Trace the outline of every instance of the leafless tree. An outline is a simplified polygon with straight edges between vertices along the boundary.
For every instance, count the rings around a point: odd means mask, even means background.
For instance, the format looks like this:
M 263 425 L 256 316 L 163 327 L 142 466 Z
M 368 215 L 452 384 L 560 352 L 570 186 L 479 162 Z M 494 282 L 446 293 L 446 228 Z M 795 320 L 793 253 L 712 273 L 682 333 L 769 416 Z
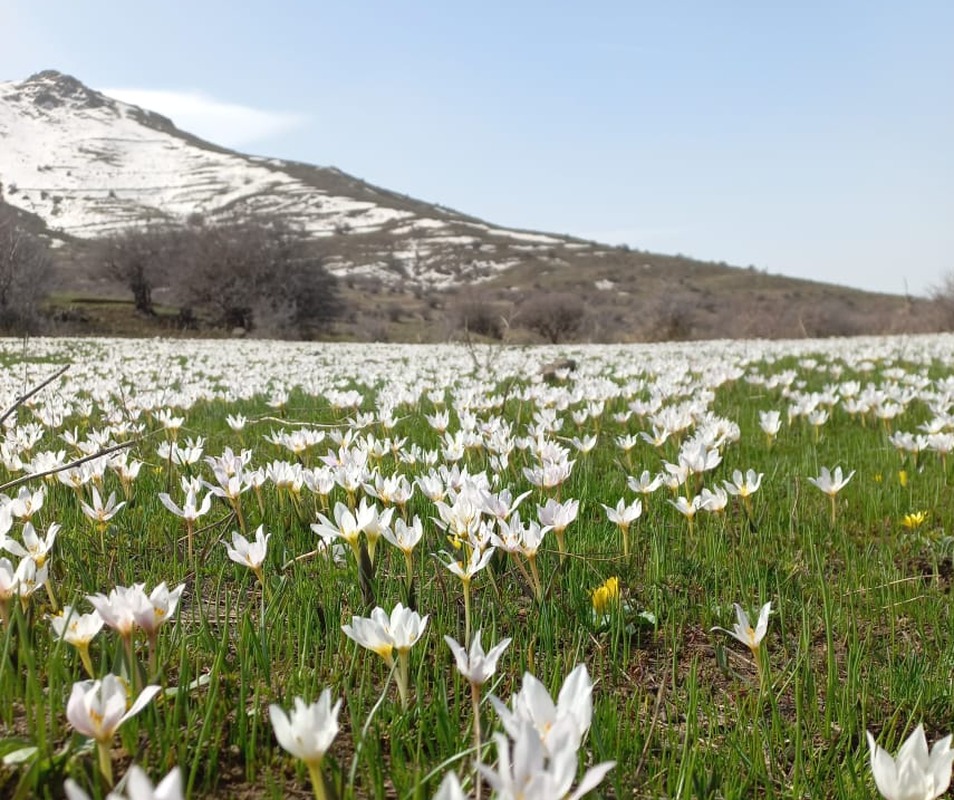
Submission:
M 200 309 L 217 325 L 284 335 L 292 334 L 307 335 L 326 326 L 341 312 L 335 278 L 325 270 L 315 243 L 279 218 L 265 217 L 210 224 L 193 224 L 183 230 L 180 253 L 172 279 L 183 305 Z
M 0 200 L 0 328 L 6 331 L 19 332 L 33 332 L 39 324 L 41 302 L 49 292 L 52 280 L 52 265 L 46 244 L 38 237 L 27 231 L 18 218 L 16 211 Z
M 939 325 L 946 330 L 954 330 L 954 270 L 945 274 L 938 285 L 931 288 L 930 295 L 934 305 Z
M 141 227 L 130 228 L 103 241 L 100 255 L 103 272 L 107 276 L 123 283 L 132 293 L 136 310 L 151 315 L 155 313 L 152 295 L 155 288 L 166 280 L 171 271 L 172 263 L 176 258 L 180 237 L 176 228 L 166 224 L 154 224 Z
M 586 318 L 586 306 L 578 296 L 567 292 L 547 292 L 534 294 L 520 306 L 519 319 L 523 325 L 539 334 L 553 344 L 570 339 L 580 331 Z
M 489 293 L 474 287 L 465 287 L 449 302 L 447 310 L 448 323 L 453 330 L 461 332 L 466 335 L 476 335 L 495 340 L 502 340 L 509 326 L 509 318 L 512 314 L 512 308 L 507 304 L 495 301 Z

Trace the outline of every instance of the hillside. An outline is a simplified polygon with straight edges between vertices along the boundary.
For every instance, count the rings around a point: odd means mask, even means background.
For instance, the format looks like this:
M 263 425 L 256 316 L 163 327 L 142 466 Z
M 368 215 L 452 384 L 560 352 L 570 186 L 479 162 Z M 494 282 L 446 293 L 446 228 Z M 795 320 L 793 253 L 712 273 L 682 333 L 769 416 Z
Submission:
M 165 117 L 108 97 L 61 73 L 46 70 L 20 82 L 0 83 L 0 184 L 4 201 L 22 211 L 30 226 L 55 240 L 59 291 L 54 301 L 59 319 L 67 326 L 141 333 L 142 322 L 123 320 L 123 300 L 124 288 L 103 281 L 97 268 L 94 240 L 150 221 L 180 222 L 198 216 L 211 221 L 233 215 L 277 214 L 308 233 L 330 271 L 341 279 L 346 309 L 336 331 L 340 337 L 442 340 L 465 326 L 470 333 L 532 341 L 538 335 L 520 327 L 529 318 L 531 297 L 583 305 L 585 314 L 572 336 L 600 340 L 632 340 L 734 336 L 793 336 L 930 329 L 934 325 L 927 301 L 866 293 L 683 258 L 625 250 L 567 236 L 506 228 L 375 186 L 333 168 L 238 154 L 179 130 Z

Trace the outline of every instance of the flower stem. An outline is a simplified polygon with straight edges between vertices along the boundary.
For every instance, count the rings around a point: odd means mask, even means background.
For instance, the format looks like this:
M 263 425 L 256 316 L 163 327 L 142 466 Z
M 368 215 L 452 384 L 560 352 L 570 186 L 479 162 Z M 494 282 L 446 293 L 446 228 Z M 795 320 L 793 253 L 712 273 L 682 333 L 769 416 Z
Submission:
M 472 681 L 470 682 L 471 692 L 471 700 L 473 715 L 473 728 L 475 751 L 478 755 L 478 759 L 481 751 L 481 728 L 479 707 L 480 691 L 480 685 Z M 481 800 L 482 784 L 481 775 L 479 771 L 475 771 L 475 800 Z
M 465 647 L 470 647 L 471 613 L 470 584 L 469 579 L 462 582 L 463 586 L 463 594 L 465 610 L 465 638 L 464 636 Z
M 263 591 L 264 600 L 270 603 L 272 598 L 271 595 L 271 590 L 269 585 L 264 578 L 263 570 L 260 567 L 252 569 L 262 587 Z
M 543 599 L 543 589 L 536 563 L 536 554 L 531 554 L 527 556 L 534 588 L 535 597 L 538 603 L 542 603 Z
M 404 552 L 404 554 L 406 565 L 406 584 L 409 591 L 413 581 L 413 569 L 412 554 L 409 550 Z
M 560 560 L 561 564 L 565 560 L 566 556 L 565 538 L 564 529 L 553 528 L 557 541 Z M 477 799 L 479 800 L 479 794 Z
M 77 649 L 82 663 L 87 673 L 91 678 L 95 679 L 94 671 L 89 652 L 89 642 L 84 642 L 77 645 Z
M 131 632 L 122 637 L 126 653 L 128 666 L 130 677 L 130 682 L 134 692 L 138 690 L 139 678 L 132 633 Z
M 158 631 L 154 631 L 148 635 L 148 680 L 151 681 L 157 679 L 159 673 L 158 660 Z
M 46 590 L 51 604 L 52 610 L 54 613 L 58 611 L 58 605 L 57 601 L 51 581 L 47 580 L 45 584 L 45 588 Z
M 396 675 L 398 688 L 401 699 L 403 709 L 407 710 L 409 706 L 409 650 L 399 650 L 398 653 L 397 671 Z
M 107 784 L 110 788 L 114 785 L 110 754 L 108 741 L 97 741 L 98 762 L 99 768 Z
M 247 532 L 245 519 L 242 510 L 240 497 L 237 494 L 232 501 L 233 508 L 235 512 L 238 524 L 241 532 L 243 536 L 247 536 Z
M 321 770 L 321 759 L 313 762 L 306 762 L 313 790 L 316 800 L 326 800 L 326 794 L 323 776 Z

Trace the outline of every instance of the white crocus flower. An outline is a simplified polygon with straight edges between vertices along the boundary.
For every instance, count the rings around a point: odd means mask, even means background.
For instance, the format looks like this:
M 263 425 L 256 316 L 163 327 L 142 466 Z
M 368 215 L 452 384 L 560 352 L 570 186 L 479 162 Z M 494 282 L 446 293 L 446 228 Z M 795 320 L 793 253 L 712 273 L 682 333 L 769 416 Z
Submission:
M 255 539 L 251 541 L 236 531 L 232 531 L 232 546 L 226 544 L 227 554 L 232 561 L 248 567 L 257 572 L 260 571 L 267 554 L 267 544 L 271 534 L 264 534 L 264 528 L 261 524 L 256 531 Z
M 557 797 L 566 800 L 579 800 L 598 785 L 613 766 L 615 762 L 603 762 L 587 770 L 575 790 L 570 793 L 579 763 L 578 746 L 574 746 L 572 740 L 562 739 L 554 749 L 546 750 L 532 726 L 527 721 L 521 721 L 511 743 L 504 734 L 496 734 L 494 738 L 497 746 L 497 764 L 494 770 L 481 763 L 477 768 L 491 786 L 496 800 L 552 800 Z
M 832 473 L 827 467 L 821 467 L 821 474 L 816 478 L 808 478 L 808 481 L 833 498 L 851 479 L 855 473 L 854 469 L 844 478 L 842 468 L 838 465 Z
M 143 769 L 136 765 L 132 765 L 121 782 L 122 792 L 118 791 L 111 792 L 107 795 L 106 800 L 184 800 L 181 771 L 179 767 L 173 768 L 160 783 L 154 786 Z M 89 796 L 71 779 L 66 780 L 64 787 L 68 800 L 90 800 Z
M 717 626 L 713 627 L 712 631 L 721 631 L 729 634 L 749 648 L 757 662 L 759 664 L 761 643 L 767 632 L 768 622 L 771 611 L 771 601 L 762 605 L 755 628 L 751 625 L 748 614 L 738 603 L 734 604 L 737 620 L 731 631 Z
M 397 650 L 398 658 L 397 681 L 403 707 L 408 707 L 409 652 L 411 648 L 421 637 L 427 625 L 428 615 L 422 617 L 415 611 L 406 607 L 399 602 L 389 616 L 382 608 L 377 607 L 373 610 L 370 618 L 354 617 L 351 625 L 342 625 L 342 631 L 350 638 L 362 646 L 375 652 L 382 656 L 389 666 L 393 666 L 393 652 Z
M 40 539 L 31 521 L 24 524 L 22 535 L 23 541 L 22 546 L 12 538 L 4 538 L 0 544 L 0 548 L 5 549 L 12 554 L 22 558 L 27 557 L 32 558 L 38 568 L 42 568 L 45 564 L 56 538 L 60 525 L 56 523 L 51 524 L 45 536 Z
M 505 638 L 485 653 L 481 644 L 481 630 L 478 629 L 470 644 L 469 652 L 453 638 L 445 635 L 444 639 L 454 655 L 458 671 L 471 683 L 481 687 L 495 672 L 499 658 L 512 641 L 510 637 Z
M 146 686 L 130 706 L 125 682 L 115 675 L 109 674 L 102 680 L 88 680 L 74 683 L 65 713 L 70 723 L 77 732 L 94 740 L 98 747 L 100 768 L 108 783 L 112 785 L 112 775 L 109 748 L 110 743 L 115 733 L 121 725 L 139 713 L 162 688 L 157 685 Z
M 929 750 L 922 724 L 918 726 L 901 746 L 896 758 L 892 758 L 884 749 L 878 746 L 870 732 L 866 733 L 869 747 L 871 768 L 879 792 L 887 800 L 934 800 L 944 794 L 950 786 L 954 753 L 951 748 L 952 736 L 947 736 L 937 741 Z
M 299 697 L 294 698 L 294 707 L 289 716 L 277 703 L 269 705 L 269 715 L 275 735 L 279 743 L 287 752 L 303 761 L 308 769 L 316 800 L 324 800 L 326 794 L 323 776 L 320 767 L 325 754 L 339 731 L 338 716 L 342 703 L 340 698 L 332 707 L 330 690 L 325 688 L 315 703 L 307 704 Z
M 525 673 L 521 689 L 512 699 L 510 709 L 495 696 L 490 698 L 507 733 L 514 739 L 518 738 L 523 723 L 531 723 L 545 749 L 549 753 L 551 743 L 571 741 L 575 750 L 579 747 L 591 724 L 593 708 L 592 699 L 592 683 L 585 664 L 578 664 L 564 680 L 555 704 L 543 683 L 529 673 Z

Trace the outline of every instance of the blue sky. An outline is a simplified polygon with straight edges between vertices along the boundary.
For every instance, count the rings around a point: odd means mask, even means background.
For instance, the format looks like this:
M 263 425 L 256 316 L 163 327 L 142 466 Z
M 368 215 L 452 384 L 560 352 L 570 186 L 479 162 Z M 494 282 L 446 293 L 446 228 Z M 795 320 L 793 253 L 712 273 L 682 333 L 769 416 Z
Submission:
M 18 80 L 47 67 L 70 73 L 94 88 L 123 94 L 172 117 L 183 128 L 244 151 L 333 166 L 382 186 L 506 225 L 571 234 L 666 253 L 675 253 L 892 293 L 926 294 L 954 265 L 954 1 L 840 2 L 539 2 L 535 0 L 475 3 L 299 0 L 122 3 L 117 0 L 0 0 L 0 80 Z

